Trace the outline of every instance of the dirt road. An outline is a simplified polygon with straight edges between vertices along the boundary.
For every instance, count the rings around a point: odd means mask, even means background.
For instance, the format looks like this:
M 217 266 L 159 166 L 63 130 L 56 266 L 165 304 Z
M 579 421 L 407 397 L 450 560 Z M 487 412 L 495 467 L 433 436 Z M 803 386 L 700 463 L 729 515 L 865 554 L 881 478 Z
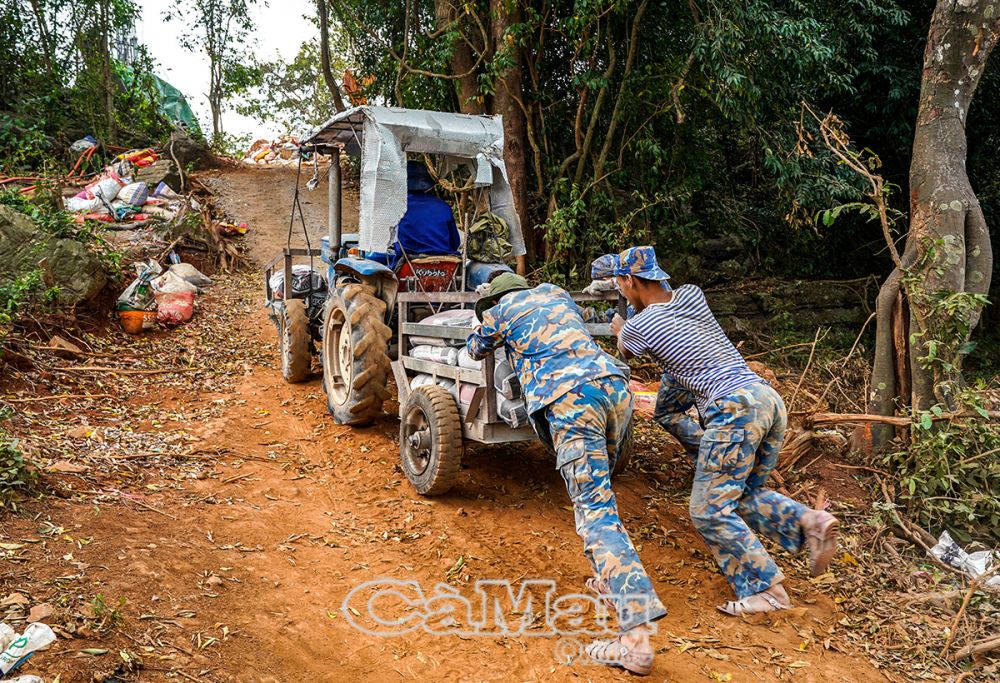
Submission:
M 393 637 L 366 635 L 351 625 L 366 606 L 361 598 L 342 608 L 351 590 L 377 577 L 416 582 L 429 594 L 440 582 L 475 602 L 474 583 L 482 579 L 552 579 L 558 595 L 581 592 L 588 572 L 565 491 L 551 459 L 536 447 L 469 448 L 458 485 L 446 496 L 425 500 L 415 495 L 398 467 L 396 404 L 387 403 L 388 416 L 369 429 L 336 426 L 325 410 L 320 378 L 295 386 L 283 384 L 275 364 L 275 335 L 263 308 L 256 274 L 221 276 L 188 327 L 142 339 L 85 340 L 107 365 L 134 353 L 134 368 L 174 369 L 173 374 L 121 375 L 94 373 L 73 391 L 113 395 L 75 407 L 59 402 L 25 402 L 12 423 L 28 430 L 25 448 L 51 470 L 44 479 L 57 493 L 24 503 L 16 515 L 1 515 L 5 557 L 0 572 L 0 617 L 17 625 L 31 607 L 47 605 L 63 639 L 28 664 L 25 671 L 69 683 L 97 680 L 258 682 L 446 680 L 451 681 L 624 680 L 624 672 L 557 660 L 577 647 L 572 641 L 540 636 L 545 624 L 536 618 L 524 636 L 433 635 L 421 630 Z M 831 577 L 810 583 L 800 561 L 779 553 L 797 609 L 772 617 L 743 621 L 719 615 L 714 606 L 732 597 L 686 516 L 689 468 L 657 429 L 641 424 L 637 462 L 616 483 L 622 516 L 669 610 L 653 642 L 660 650 L 652 681 L 887 681 L 840 637 L 840 598 Z M 258 263 L 284 242 L 294 174 L 281 170 L 229 170 L 207 180 L 233 218 L 249 222 L 251 255 Z M 318 190 L 304 207 L 318 234 L 325 215 L 325 196 Z M 437 628 L 454 631 L 470 622 L 460 613 L 434 616 Z M 509 604 L 504 615 L 512 624 L 524 616 Z M 138 672 L 125 659 L 142 659 Z

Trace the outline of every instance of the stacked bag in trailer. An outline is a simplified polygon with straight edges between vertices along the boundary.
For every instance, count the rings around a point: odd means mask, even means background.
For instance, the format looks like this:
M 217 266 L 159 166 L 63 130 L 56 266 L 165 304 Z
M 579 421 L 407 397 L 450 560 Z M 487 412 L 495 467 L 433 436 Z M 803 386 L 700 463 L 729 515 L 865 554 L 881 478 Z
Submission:
M 512 428 L 518 428 L 529 423 L 520 384 L 510 364 L 501 352 L 497 351 L 495 355 L 494 384 L 497 391 L 496 401 L 497 411 L 502 420 Z M 482 362 L 471 359 L 465 347 L 464 340 L 433 337 L 414 336 L 410 338 L 411 347 L 409 353 L 412 357 L 443 364 L 481 371 Z M 411 382 L 411 387 L 437 383 L 447 389 L 460 403 L 469 405 L 475 392 L 476 385 L 464 382 L 457 386 L 454 380 L 423 373 L 417 375 Z M 420 324 L 450 327 L 475 327 L 478 323 L 473 310 L 464 309 L 447 311 L 435 314 L 421 320 Z

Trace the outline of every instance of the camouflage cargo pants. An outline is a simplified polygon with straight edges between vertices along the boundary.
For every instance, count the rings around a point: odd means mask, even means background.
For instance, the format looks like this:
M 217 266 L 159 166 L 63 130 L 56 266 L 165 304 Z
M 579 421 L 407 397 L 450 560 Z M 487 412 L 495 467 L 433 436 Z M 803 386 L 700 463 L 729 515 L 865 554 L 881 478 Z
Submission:
M 653 419 L 678 440 L 692 460 L 696 462 L 703 431 L 698 418 L 690 413 L 691 409 L 696 407 L 695 395 L 677 383 L 670 375 L 662 373 Z
M 605 377 L 579 386 L 546 408 L 546 416 L 557 455 L 557 463 L 573 504 L 577 531 L 584 543 L 584 551 L 596 576 L 607 588 L 608 596 L 616 605 L 619 628 L 622 632 L 664 616 L 666 612 L 621 522 L 611 486 L 610 473 L 624 440 L 631 417 L 632 395 L 623 377 Z
M 783 574 L 761 544 L 755 531 L 775 541 L 791 552 L 799 551 L 804 541 L 801 522 L 806 506 L 765 487 L 769 476 L 776 465 L 787 422 L 786 410 L 780 395 L 766 383 L 758 383 L 739 390 L 710 404 L 703 415 L 706 428 L 701 439 L 689 509 L 694 525 L 705 541 L 739 599 L 758 593 L 783 580 Z

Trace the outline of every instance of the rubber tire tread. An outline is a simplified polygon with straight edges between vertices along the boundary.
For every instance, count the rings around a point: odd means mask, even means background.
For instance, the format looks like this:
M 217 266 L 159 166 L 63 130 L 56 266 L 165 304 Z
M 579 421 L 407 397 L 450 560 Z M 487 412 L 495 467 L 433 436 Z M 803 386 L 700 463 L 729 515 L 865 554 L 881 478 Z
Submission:
M 289 383 L 298 383 L 307 379 L 311 373 L 312 349 L 312 340 L 309 327 L 310 323 L 304 300 L 298 299 L 291 299 L 284 302 L 280 329 L 279 342 L 282 374 L 285 381 Z
M 341 308 L 351 332 L 351 345 L 353 356 L 351 378 L 352 382 L 347 399 L 343 405 L 335 405 L 327 393 L 327 406 L 336 423 L 358 426 L 369 424 L 382 415 L 382 405 L 389 397 L 388 380 L 391 372 L 388 351 L 389 341 L 393 331 L 384 323 L 386 303 L 378 297 L 370 286 L 352 282 L 332 294 L 330 305 Z
M 425 496 L 441 495 L 450 490 L 457 480 L 461 467 L 463 440 L 460 414 L 454 396 L 444 387 L 432 385 L 419 386 L 408 394 L 402 413 L 403 418 L 400 425 L 400 446 L 402 469 L 418 493 Z M 403 453 L 405 434 L 405 417 L 414 405 L 419 406 L 427 418 L 430 425 L 433 441 L 431 460 L 422 476 L 414 476 L 408 471 Z

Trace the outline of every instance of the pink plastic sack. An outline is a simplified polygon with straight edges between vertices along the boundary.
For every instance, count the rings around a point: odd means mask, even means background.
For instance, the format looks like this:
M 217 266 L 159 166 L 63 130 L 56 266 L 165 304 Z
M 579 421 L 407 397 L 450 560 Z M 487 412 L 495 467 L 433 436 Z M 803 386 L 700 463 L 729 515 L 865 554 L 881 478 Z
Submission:
M 193 308 L 195 296 L 194 292 L 156 292 L 155 297 L 157 305 L 157 321 L 165 325 L 177 325 L 189 321 L 193 315 Z

